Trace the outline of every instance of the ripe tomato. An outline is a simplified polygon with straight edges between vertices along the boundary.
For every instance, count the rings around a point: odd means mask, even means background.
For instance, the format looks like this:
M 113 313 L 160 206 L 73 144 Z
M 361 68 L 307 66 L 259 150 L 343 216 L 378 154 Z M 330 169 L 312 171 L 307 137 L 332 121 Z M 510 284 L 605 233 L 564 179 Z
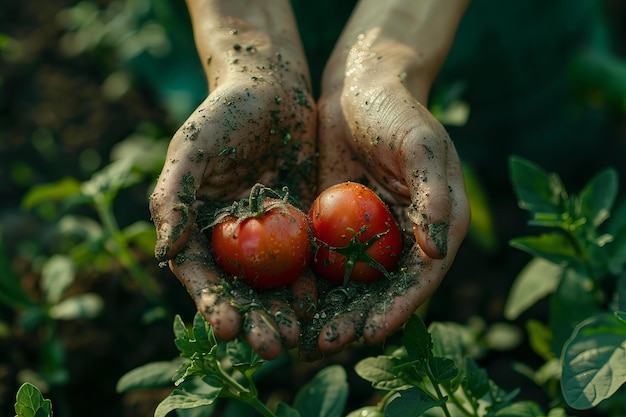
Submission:
M 316 198 L 309 212 L 314 237 L 318 247 L 313 260 L 312 267 L 319 275 L 332 281 L 345 283 L 347 279 L 362 282 L 371 282 L 379 279 L 392 270 L 400 259 L 402 250 L 402 236 L 396 221 L 382 200 L 369 188 L 359 183 L 345 182 L 326 189 Z
M 309 264 L 312 257 L 310 229 L 308 219 L 305 214 L 292 205 L 282 200 L 267 198 L 262 203 L 263 211 L 257 214 L 239 218 L 234 215 L 228 216 L 215 225 L 211 236 L 212 250 L 217 263 L 226 273 L 243 278 L 249 285 L 260 290 L 282 287 L 289 284 L 299 277 Z

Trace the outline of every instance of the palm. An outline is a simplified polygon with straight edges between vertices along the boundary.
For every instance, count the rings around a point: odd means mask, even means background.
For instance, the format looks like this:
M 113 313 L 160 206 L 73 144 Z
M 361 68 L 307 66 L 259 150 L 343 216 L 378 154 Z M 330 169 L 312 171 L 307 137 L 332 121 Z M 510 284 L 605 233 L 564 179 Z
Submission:
M 401 83 L 367 82 L 362 81 L 355 90 L 347 85 L 323 96 L 318 105 L 320 121 L 319 138 L 320 160 L 320 189 L 348 180 L 364 180 L 391 205 L 406 232 L 412 234 L 414 224 L 416 241 L 405 259 L 405 273 L 392 281 L 380 282 L 365 292 L 345 293 L 341 311 L 335 311 L 320 327 L 318 345 L 322 351 L 335 351 L 362 335 L 367 343 L 378 343 L 403 324 L 414 311 L 433 293 L 449 267 L 466 232 L 469 219 L 469 212 L 459 161 L 453 145 L 444 129 L 409 93 Z

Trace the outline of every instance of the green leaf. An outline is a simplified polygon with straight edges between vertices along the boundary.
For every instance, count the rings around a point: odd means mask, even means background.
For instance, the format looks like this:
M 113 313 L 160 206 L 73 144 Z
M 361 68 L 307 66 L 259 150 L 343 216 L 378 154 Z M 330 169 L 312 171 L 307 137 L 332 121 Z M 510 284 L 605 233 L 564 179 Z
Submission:
M 523 401 L 521 402 L 517 402 L 506 406 L 499 409 L 494 413 L 494 417 L 543 417 L 547 414 L 535 403 L 530 401 Z
M 191 393 L 180 389 L 176 389 L 171 392 L 169 396 L 164 399 L 157 407 L 154 414 L 154 417 L 165 417 L 170 412 L 179 409 L 186 409 L 212 405 L 217 400 L 222 389 L 222 387 L 214 386 L 207 390 L 201 395 Z
M 484 250 L 488 253 L 492 253 L 496 250 L 498 243 L 498 239 L 495 227 L 493 214 L 487 193 L 486 188 L 474 170 L 463 164 L 463 177 L 472 215 L 469 231 L 469 236 Z
M 172 385 L 172 375 L 173 377 L 183 361 L 179 357 L 174 360 L 154 362 L 143 365 L 132 370 L 123 375 L 118 381 L 116 388 L 116 393 L 122 393 L 138 389 L 144 389 L 166 387 Z
M 52 416 L 52 405 L 50 400 L 44 398 L 39 389 L 34 385 L 28 382 L 21 385 L 16 394 L 16 402 L 14 406 L 16 417 L 47 417 Z
M 436 356 L 429 359 L 429 366 L 435 383 L 440 384 L 447 382 L 451 380 L 457 376 L 459 372 L 455 364 L 451 359 Z
M 610 168 L 595 175 L 580 193 L 579 196 L 581 204 L 581 215 L 587 219 L 590 224 L 597 228 L 601 224 L 609 217 L 618 192 L 618 178 L 617 173 L 614 169 Z
M 413 314 L 404 326 L 404 334 L 402 338 L 402 343 L 405 347 L 410 358 L 414 360 L 427 360 L 432 357 L 433 342 L 430 334 L 421 318 L 417 315 Z
M 599 308 L 592 292 L 592 283 L 589 278 L 583 271 L 569 266 L 565 271 L 557 289 L 550 299 L 548 319 L 548 324 L 553 335 L 552 344 L 552 351 L 557 354 L 561 351 L 564 343 L 570 336 L 575 326 L 582 321 L 596 314 Z
M 570 240 L 562 233 L 556 232 L 551 233 L 547 233 L 536 236 L 530 236 L 515 238 L 510 241 L 510 245 L 515 248 L 522 250 L 536 257 L 540 257 L 557 264 L 575 261 L 578 255 Z
M 490 382 L 486 370 L 480 368 L 476 362 L 470 357 L 466 357 L 465 364 L 465 371 L 466 377 L 462 382 L 463 389 L 468 396 L 477 400 L 481 399 L 489 392 L 490 386 Z
M 233 366 L 244 372 L 244 370 L 249 368 L 253 369 L 257 369 L 261 364 L 265 362 L 261 357 L 257 355 L 253 348 L 246 342 L 237 338 L 227 343 L 226 350 L 227 354 L 229 357 Z
M 555 291 L 563 273 L 563 266 L 548 261 L 542 258 L 533 258 L 523 269 L 516 278 L 509 292 L 507 300 L 504 309 L 504 316 L 509 320 L 515 320 L 525 311 L 537 302 Z
M 398 364 L 397 358 L 382 355 L 377 357 L 368 357 L 358 362 L 355 366 L 355 372 L 362 378 L 372 383 L 372 386 L 377 389 L 387 390 L 387 391 L 399 388 L 408 385 L 408 384 L 399 374 L 396 368 Z
M 174 335 L 176 339 L 187 340 L 189 339 L 189 335 L 185 324 L 180 315 L 176 314 L 178 315 L 175 315 L 173 325 L 173 329 Z M 195 313 L 198 314 L 200 313 Z
M 531 319 L 526 322 L 526 328 L 530 345 L 533 351 L 545 360 L 547 361 L 551 359 L 555 356 L 551 348 L 552 334 L 551 330 L 541 321 Z
M 399 391 L 390 401 L 385 408 L 385 417 L 418 417 L 423 415 L 428 410 L 434 407 L 441 406 L 445 403 L 447 399 L 435 400 L 422 390 L 416 387 L 413 387 L 406 390 Z
M 132 161 L 128 159 L 122 159 L 113 162 L 106 166 L 101 170 L 97 172 L 87 181 L 82 184 L 81 190 L 84 195 L 93 198 L 99 195 L 103 195 L 110 199 L 121 189 L 131 186 L 139 182 L 141 178 L 132 168 Z
M 275 412 L 276 417 L 301 417 L 300 413 L 295 409 L 288 405 L 282 402 L 278 402 L 276 410 L 276 414 Z
M 515 193 L 517 197 L 519 206 L 523 209 L 530 211 L 533 215 L 542 214 L 547 214 L 560 215 L 562 212 L 563 201 L 567 198 L 567 194 L 560 178 L 555 174 L 550 174 L 535 164 L 529 161 L 519 157 L 514 156 L 509 159 L 509 166 L 510 176 Z
M 210 352 L 217 343 L 211 327 L 210 326 L 199 312 L 197 312 L 194 317 L 192 326 L 193 336 L 194 337 L 197 351 L 206 353 Z
M 429 326 L 429 330 L 433 344 L 432 355 L 446 357 L 452 360 L 456 363 L 460 363 L 468 353 L 468 348 L 476 346 L 476 339 L 469 327 L 453 322 L 434 322 Z
M 81 190 L 81 183 L 76 178 L 66 177 L 54 183 L 35 186 L 31 188 L 21 202 L 22 206 L 25 210 L 30 210 L 34 207 L 42 203 L 53 201 L 62 201 L 70 197 L 76 196 Z
M 378 407 L 374 406 L 366 406 L 353 411 L 349 413 L 346 417 L 385 417 L 385 414 Z
M 608 313 L 602 313 L 585 320 L 576 327 L 572 335 L 565 344 L 562 355 L 563 361 L 563 368 L 561 386 L 564 398 L 568 405 L 577 409 L 588 409 L 594 407 L 604 400 L 612 396 L 626 381 L 626 323 L 614 314 Z
M 42 269 L 41 286 L 47 302 L 53 304 L 58 303 L 63 294 L 75 280 L 75 266 L 73 262 L 68 256 L 62 255 L 54 255 L 47 260 Z
M 299 412 L 302 417 L 341 417 L 347 401 L 349 387 L 347 381 L 347 376 L 345 371 L 340 365 L 331 365 L 318 372 L 311 381 L 300 389 L 295 398 L 294 402 L 294 406 Z
M 104 302 L 100 295 L 93 293 L 84 293 L 64 299 L 57 304 L 50 307 L 49 312 L 50 317 L 57 320 L 91 319 L 100 315 L 104 307 Z

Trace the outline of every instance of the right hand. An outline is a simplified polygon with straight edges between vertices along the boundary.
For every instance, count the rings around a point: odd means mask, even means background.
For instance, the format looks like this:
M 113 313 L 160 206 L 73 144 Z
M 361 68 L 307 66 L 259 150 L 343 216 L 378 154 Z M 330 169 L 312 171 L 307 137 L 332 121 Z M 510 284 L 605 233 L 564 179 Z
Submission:
M 193 113 L 171 139 L 163 169 L 150 200 L 150 209 L 157 231 L 156 257 L 160 262 L 168 261 L 171 269 L 193 298 L 198 308 L 220 339 L 231 340 L 243 329 L 249 343 L 262 358 L 275 358 L 283 348 L 291 348 L 297 345 L 300 331 L 298 321 L 310 314 L 315 303 L 315 285 L 312 277 L 304 276 L 292 285 L 291 295 L 284 290 L 267 291 L 261 295 L 254 291 L 235 289 L 224 285 L 210 254 L 210 242 L 198 228 L 198 214 L 207 209 L 226 206 L 247 195 L 254 184 L 260 182 L 271 187 L 288 185 L 291 193 L 306 202 L 316 176 L 306 170 L 312 169 L 315 146 L 316 114 L 308 83 L 308 71 L 302 59 L 277 52 L 265 54 L 255 50 L 247 50 L 243 44 L 241 49 L 232 51 L 231 56 L 241 56 L 233 60 L 219 72 L 207 74 L 216 80 L 209 96 Z

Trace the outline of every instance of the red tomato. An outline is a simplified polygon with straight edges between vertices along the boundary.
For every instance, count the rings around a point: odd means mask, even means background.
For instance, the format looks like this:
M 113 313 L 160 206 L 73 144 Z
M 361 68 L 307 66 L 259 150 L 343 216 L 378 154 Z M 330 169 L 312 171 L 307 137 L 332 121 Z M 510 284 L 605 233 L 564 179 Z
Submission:
M 213 254 L 219 266 L 229 274 L 243 278 L 249 285 L 259 290 L 282 287 L 289 284 L 299 277 L 311 261 L 312 255 L 309 223 L 306 215 L 292 205 L 276 199 L 266 199 L 263 203 L 264 208 L 276 203 L 276 206 L 268 209 L 257 216 L 251 216 L 239 220 L 234 216 L 229 216 L 215 226 L 211 236 Z
M 402 236 L 396 221 L 382 200 L 370 189 L 364 185 L 352 182 L 346 182 L 331 187 L 322 192 L 315 200 L 309 212 L 314 237 L 319 246 L 313 260 L 312 269 L 321 276 L 335 282 L 345 282 L 345 278 L 361 282 L 371 282 L 383 277 L 386 273 L 373 266 L 376 263 L 386 271 L 391 272 L 401 257 L 402 247 Z M 346 265 L 354 262 L 350 275 L 346 277 Z

